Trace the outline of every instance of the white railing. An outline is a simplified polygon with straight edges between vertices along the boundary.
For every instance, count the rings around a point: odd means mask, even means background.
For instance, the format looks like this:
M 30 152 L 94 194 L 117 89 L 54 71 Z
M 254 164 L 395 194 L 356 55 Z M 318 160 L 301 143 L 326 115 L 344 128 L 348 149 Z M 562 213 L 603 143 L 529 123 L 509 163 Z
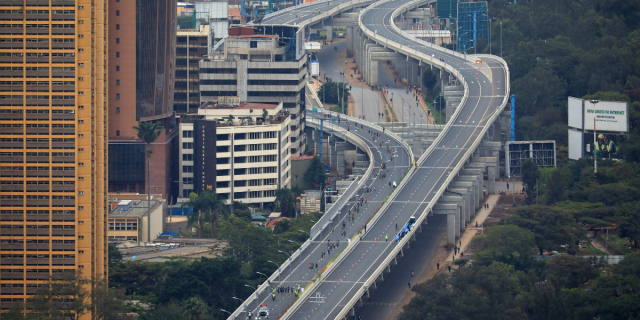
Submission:
M 489 56 L 498 62 L 504 67 L 506 80 L 505 95 L 499 108 L 497 108 L 483 128 L 481 134 L 477 136 L 472 145 L 464 155 L 462 160 L 457 163 L 452 172 L 448 176 L 445 182 L 439 189 L 437 193 L 417 219 L 416 224 L 420 225 L 424 220 L 432 209 L 436 202 L 442 195 L 448 186 L 457 175 L 466 162 L 472 155 L 474 151 L 479 145 L 490 126 L 500 114 L 506 105 L 508 100 L 509 86 L 509 71 L 506 62 L 501 58 Z M 387 267 L 411 238 L 410 236 L 405 236 L 400 242 L 361 287 L 361 288 L 343 308 L 336 319 L 340 319 L 344 318 L 371 285 L 384 271 Z M 461 56 L 454 52 L 411 37 L 405 34 L 396 26 L 393 20 L 401 11 L 421 3 L 434 2 L 432 1 L 419 0 L 410 2 L 395 10 L 392 15 L 391 22 L 392 27 L 400 34 L 417 43 L 442 50 L 450 55 Z M 464 105 L 468 96 L 468 86 L 464 79 L 457 70 L 451 72 L 447 66 L 453 68 L 437 60 L 430 59 L 432 63 L 434 62 L 452 73 L 464 84 L 464 96 L 459 106 Z M 450 121 L 435 141 L 418 161 L 420 165 L 436 147 L 441 140 L 446 134 L 454 121 Z M 369 31 L 362 23 L 363 14 L 371 8 L 389 1 L 385 1 L 369 7 L 362 12 L 359 19 L 359 23 L 363 31 L 372 38 L 377 35 Z M 381 41 L 391 47 L 402 50 L 402 46 L 392 41 Z M 420 57 L 424 61 L 428 63 L 429 59 L 425 60 L 425 54 L 419 54 L 416 49 L 414 56 Z M 458 107 L 451 119 L 456 119 L 459 113 L 462 108 Z M 415 227 L 414 229 L 409 232 L 415 232 Z

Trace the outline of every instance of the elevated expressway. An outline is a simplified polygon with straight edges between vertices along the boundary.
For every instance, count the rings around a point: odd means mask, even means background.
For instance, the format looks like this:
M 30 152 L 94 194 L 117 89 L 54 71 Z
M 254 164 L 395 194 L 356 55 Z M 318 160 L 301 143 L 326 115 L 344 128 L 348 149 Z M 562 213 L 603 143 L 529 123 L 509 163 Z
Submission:
M 444 129 L 429 148 L 409 171 L 397 188 L 371 221 L 367 225 L 367 231 L 361 240 L 352 241 L 338 257 L 333 265 L 323 273 L 280 318 L 285 319 L 344 319 L 353 315 L 355 309 L 376 285 L 376 281 L 381 281 L 402 256 L 417 232 L 421 232 L 430 215 L 443 214 L 447 215 L 448 242 L 454 243 L 479 205 L 483 192 L 483 177 L 486 172 L 488 180 L 495 179 L 499 142 L 495 142 L 494 124 L 501 114 L 506 104 L 509 90 L 509 72 L 506 63 L 498 57 L 486 55 L 467 56 L 411 38 L 395 25 L 394 18 L 407 11 L 433 1 L 425 0 L 377 1 L 360 12 L 358 22 L 361 45 L 371 52 L 368 48 L 378 48 L 420 63 L 432 65 L 458 81 L 463 90 L 461 100 Z M 291 24 L 305 25 L 315 23 L 356 6 L 362 5 L 362 1 L 339 2 L 318 1 L 299 7 L 298 16 L 291 10 L 266 16 L 262 23 L 273 23 L 280 21 Z M 404 224 L 412 215 L 417 218 L 416 228 L 398 242 L 384 240 L 387 235 L 391 239 L 396 235 L 395 224 Z M 302 16 L 306 9 L 311 15 Z M 322 13 L 313 13 L 318 7 Z M 272 316 L 279 313 L 272 311 Z

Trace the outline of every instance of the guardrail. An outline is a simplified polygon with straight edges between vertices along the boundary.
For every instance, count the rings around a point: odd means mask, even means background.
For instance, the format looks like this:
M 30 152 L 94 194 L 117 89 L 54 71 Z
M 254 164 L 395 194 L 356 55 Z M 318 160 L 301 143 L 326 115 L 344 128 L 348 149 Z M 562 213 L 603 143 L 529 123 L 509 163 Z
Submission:
M 316 222 L 312 228 L 320 228 L 315 231 L 310 232 L 310 238 L 301 245 L 300 248 L 293 253 L 288 260 L 287 260 L 264 282 L 246 299 L 244 303 L 233 312 L 228 319 L 231 320 L 239 317 L 242 312 L 245 312 L 244 305 L 251 305 L 263 292 L 269 288 L 269 283 L 277 280 L 280 272 L 290 266 L 295 259 L 299 258 L 303 251 L 310 246 L 312 241 L 320 235 L 322 231 L 330 225 L 333 219 L 354 195 L 364 184 L 370 177 L 374 169 L 373 153 L 364 141 L 356 135 L 340 127 L 336 128 L 326 128 L 330 130 L 337 132 L 351 142 L 357 145 L 362 149 L 366 151 L 371 160 L 368 168 L 361 178 L 354 181 L 347 189 L 335 204 Z M 326 271 L 327 276 L 336 265 L 336 261 Z M 319 125 L 319 121 L 312 119 L 306 119 L 311 122 Z
M 506 63 L 503 59 L 492 56 L 490 57 L 502 64 L 505 71 L 506 81 L 505 96 L 500 106 L 495 110 L 470 148 L 465 153 L 462 160 L 457 163 L 452 172 L 447 178 L 434 197 L 434 201 L 431 201 L 417 219 L 416 224 L 420 225 L 424 220 L 432 209 L 436 202 L 442 195 L 448 186 L 457 175 L 462 167 L 471 156 L 482 140 L 488 129 L 490 123 L 493 123 L 505 107 L 508 100 L 509 84 L 509 71 Z M 400 242 L 361 287 L 361 290 L 353 296 L 343 308 L 336 319 L 342 319 L 357 302 L 365 292 L 397 255 L 402 248 L 410 241 L 411 236 L 405 236 Z M 401 11 L 413 6 L 423 3 L 433 2 L 433 0 L 420 0 L 409 2 L 395 10 L 391 18 L 391 25 L 398 33 L 419 44 L 429 46 L 438 50 L 445 50 L 448 55 L 461 56 L 454 52 L 411 37 L 400 30 L 395 24 L 393 20 Z M 431 153 L 446 134 L 454 121 L 450 121 L 445 127 L 439 136 L 418 161 L 418 164 L 423 163 L 426 158 Z M 362 30 L 369 36 L 373 38 L 378 35 L 371 32 L 362 24 L 362 17 L 369 9 L 389 1 L 383 1 L 369 7 L 362 12 L 359 18 L 359 24 Z M 468 95 L 468 86 L 466 82 L 459 72 L 456 69 L 454 73 L 464 86 L 464 96 L 459 106 L 465 105 Z M 456 119 L 460 112 L 461 108 L 457 107 L 452 119 Z M 447 65 L 438 60 L 437 64 L 448 70 Z M 400 45 L 392 41 L 382 41 L 386 44 Z M 425 54 L 419 54 L 416 49 L 414 56 L 425 56 Z M 433 64 L 434 59 L 430 59 Z M 415 229 L 411 231 L 415 233 Z M 467 60 L 465 55 L 464 59 Z

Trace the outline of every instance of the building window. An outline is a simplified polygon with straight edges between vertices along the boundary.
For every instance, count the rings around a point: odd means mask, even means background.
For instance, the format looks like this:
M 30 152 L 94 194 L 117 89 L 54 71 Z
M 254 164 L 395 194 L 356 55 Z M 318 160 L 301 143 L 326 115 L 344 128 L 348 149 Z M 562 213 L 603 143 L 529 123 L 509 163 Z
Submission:
M 192 138 L 193 136 L 193 131 L 189 131 L 185 130 L 184 132 L 183 130 L 183 138 Z
M 116 30 L 120 30 L 120 25 L 118 24 L 116 24 Z
M 116 113 L 119 114 L 120 112 L 120 107 L 116 107 Z
M 257 41 L 250 41 L 250 48 L 257 48 Z
M 116 38 L 116 44 L 119 44 L 120 42 L 120 38 Z
M 116 130 L 116 136 L 120 136 L 120 131 L 118 130 Z
M 116 79 L 116 85 L 119 86 L 120 84 L 120 80 L 118 79 Z
M 118 71 L 120 71 L 120 66 L 116 66 L 116 71 L 120 72 Z
M 120 93 L 116 93 L 116 100 L 120 100 Z
M 116 16 L 120 16 L 120 11 L 118 10 L 116 10 Z
M 116 52 L 116 58 L 119 58 L 120 56 L 120 52 Z

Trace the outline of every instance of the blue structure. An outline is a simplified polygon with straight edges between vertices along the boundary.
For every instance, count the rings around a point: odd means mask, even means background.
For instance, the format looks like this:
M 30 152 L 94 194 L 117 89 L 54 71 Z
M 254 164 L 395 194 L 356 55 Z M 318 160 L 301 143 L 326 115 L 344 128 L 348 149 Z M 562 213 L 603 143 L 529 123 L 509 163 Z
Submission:
M 457 14 L 457 49 L 460 53 L 472 48 L 478 49 L 478 39 L 484 39 L 484 46 L 488 45 L 489 41 L 489 20 L 487 4 L 486 2 L 473 2 L 465 3 L 458 3 Z
M 437 10 L 437 14 L 438 18 L 443 19 L 456 19 L 457 15 L 458 5 L 459 0 L 437 0 L 436 8 Z
M 516 141 L 515 136 L 515 95 L 512 94 L 511 97 L 511 132 L 510 141 Z

